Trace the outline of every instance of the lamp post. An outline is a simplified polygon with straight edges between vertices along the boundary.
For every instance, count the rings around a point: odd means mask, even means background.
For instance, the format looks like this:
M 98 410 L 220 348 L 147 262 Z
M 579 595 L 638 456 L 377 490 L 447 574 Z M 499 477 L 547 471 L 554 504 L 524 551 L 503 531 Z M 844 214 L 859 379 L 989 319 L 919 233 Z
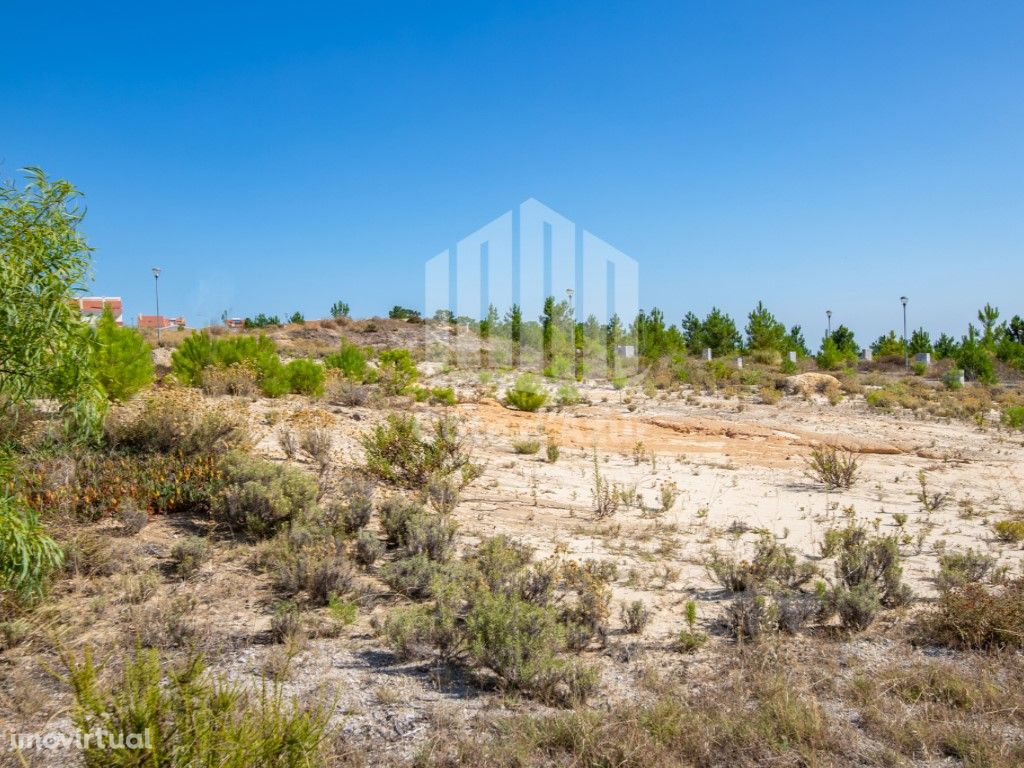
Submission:
M 153 267 L 152 272 L 154 280 L 156 303 L 156 322 L 157 342 L 159 346 L 160 341 L 161 325 L 160 321 L 159 298 L 158 280 L 161 273 L 161 268 L 157 267 Z
M 907 305 L 909 300 L 907 296 L 901 296 L 900 300 L 903 308 L 903 343 L 905 354 L 905 366 L 909 371 L 909 348 L 907 342 Z
M 826 310 L 827 322 L 827 337 L 830 338 L 831 336 L 831 324 L 832 310 L 828 309 L 830 310 Z

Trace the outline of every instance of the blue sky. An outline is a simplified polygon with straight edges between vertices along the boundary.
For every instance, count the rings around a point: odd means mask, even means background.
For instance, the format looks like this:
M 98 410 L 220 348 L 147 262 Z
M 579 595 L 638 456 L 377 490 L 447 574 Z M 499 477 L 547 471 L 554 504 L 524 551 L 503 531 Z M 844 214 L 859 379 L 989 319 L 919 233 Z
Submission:
M 786 324 L 801 323 L 810 341 L 820 339 L 827 307 L 864 342 L 900 323 L 899 295 L 909 294 L 911 324 L 960 333 L 984 301 L 1024 315 L 1024 3 L 933 2 L 578 4 L 247 3 L 230 10 L 211 3 L 20 3 L 4 9 L 0 71 L 0 174 L 9 178 L 27 164 L 72 180 L 85 192 L 89 210 L 85 229 L 95 252 L 95 292 L 124 296 L 128 315 L 152 311 L 151 265 L 161 265 L 161 309 L 203 324 L 228 309 L 235 315 L 299 311 L 319 317 L 340 297 L 360 316 L 423 302 L 422 264 L 428 258 L 525 199 L 535 197 L 639 261 L 642 307 L 660 306 L 674 323 L 690 308 L 702 314 L 715 304 L 741 318 L 761 298 Z

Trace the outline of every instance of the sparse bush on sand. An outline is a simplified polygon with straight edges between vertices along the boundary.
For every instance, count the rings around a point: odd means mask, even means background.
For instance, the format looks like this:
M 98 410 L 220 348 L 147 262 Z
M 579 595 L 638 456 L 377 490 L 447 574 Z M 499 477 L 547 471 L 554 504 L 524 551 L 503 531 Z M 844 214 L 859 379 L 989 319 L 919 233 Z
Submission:
M 821 483 L 828 489 L 850 488 L 856 480 L 858 472 L 858 461 L 855 455 L 849 451 L 842 451 L 830 446 L 825 446 L 813 449 L 806 463 L 805 472 L 808 477 Z

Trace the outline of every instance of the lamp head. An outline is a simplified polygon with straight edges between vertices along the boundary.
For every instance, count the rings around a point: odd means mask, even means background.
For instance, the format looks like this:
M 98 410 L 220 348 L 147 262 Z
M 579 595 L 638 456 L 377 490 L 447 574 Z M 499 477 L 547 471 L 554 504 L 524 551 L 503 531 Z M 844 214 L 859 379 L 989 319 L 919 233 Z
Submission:
M 152 271 L 154 278 L 158 278 L 160 276 L 161 272 L 161 268 L 157 267 L 152 267 Z
M 902 304 L 905 308 L 908 302 L 908 297 L 904 296 L 900 297 L 901 304 Z

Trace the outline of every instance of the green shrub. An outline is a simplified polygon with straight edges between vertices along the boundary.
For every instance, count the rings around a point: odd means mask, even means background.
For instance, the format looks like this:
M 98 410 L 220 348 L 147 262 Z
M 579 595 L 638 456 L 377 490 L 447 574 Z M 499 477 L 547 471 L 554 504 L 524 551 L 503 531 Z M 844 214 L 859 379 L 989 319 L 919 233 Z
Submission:
M 200 537 L 190 537 L 176 543 L 172 548 L 170 555 L 175 574 L 184 579 L 194 575 L 209 558 L 209 550 L 207 540 Z
M 1024 406 L 1009 407 L 1002 413 L 1001 420 L 1004 425 L 1011 429 L 1024 429 Z
M 81 662 L 66 654 L 63 659 L 74 698 L 71 720 L 83 737 L 85 766 L 158 766 L 172 768 L 215 765 L 224 768 L 243 768 L 258 765 L 298 768 L 326 763 L 331 707 L 322 702 L 307 705 L 285 700 L 281 687 L 274 685 L 251 692 L 236 683 L 207 674 L 201 657 L 192 656 L 180 667 L 165 673 L 155 650 L 137 650 L 125 665 L 118 681 L 104 682 L 88 650 Z M 99 731 L 111 734 L 103 743 L 86 737 Z M 145 744 L 138 744 L 139 733 L 145 735 Z
M 842 624 L 845 628 L 855 631 L 862 631 L 870 625 L 881 606 L 878 590 L 874 583 L 860 583 L 852 588 L 840 586 L 835 589 L 831 597 L 832 606 L 838 614 Z
M 329 368 L 337 369 L 348 379 L 361 383 L 366 380 L 368 369 L 366 355 L 359 346 L 342 341 L 339 351 L 325 356 L 324 365 Z
M 388 394 L 396 395 L 404 392 L 418 379 L 418 371 L 409 351 L 405 349 L 392 349 L 381 352 L 378 361 L 378 374 L 382 389 Z
M 560 385 L 556 393 L 556 401 L 559 406 L 569 406 L 581 403 L 584 399 L 580 394 L 577 388 L 571 385 Z
M 450 387 L 434 387 L 429 390 L 429 399 L 431 403 L 446 406 L 453 406 L 457 404 L 457 399 L 454 390 Z
M 951 369 L 944 374 L 943 378 L 943 382 L 947 389 L 952 390 L 960 390 L 963 386 L 960 380 L 960 375 L 965 373 L 960 369 Z
M 818 448 L 814 448 L 805 465 L 805 474 L 810 478 L 822 483 L 827 489 L 848 488 L 854 484 L 858 473 L 858 461 L 855 455 L 849 451 L 840 451 L 830 445 Z
M 724 587 L 733 592 L 742 592 L 759 588 L 776 589 L 796 589 L 811 579 L 818 572 L 812 563 L 797 561 L 797 556 L 790 548 L 776 540 L 775 536 L 769 532 L 763 532 L 755 545 L 754 552 L 750 560 L 742 560 L 713 551 L 704 564 L 709 574 Z
M 1024 521 L 1012 520 L 1004 520 L 993 523 L 993 528 L 998 539 L 1008 543 L 1016 543 L 1024 541 Z
M 365 567 L 371 567 L 380 557 L 384 551 L 384 546 L 378 537 L 369 531 L 365 530 L 361 530 L 356 539 L 354 557 L 357 562 Z
M 122 401 L 149 385 L 153 381 L 154 369 L 151 349 L 137 330 L 117 326 L 111 310 L 106 308 L 96 326 L 96 336 L 97 344 L 94 363 L 98 380 L 107 398 L 113 401 Z
M 835 572 L 837 583 L 828 597 L 829 605 L 839 613 L 845 627 L 856 630 L 865 629 L 881 604 L 890 607 L 904 605 L 913 598 L 908 587 L 902 583 L 901 560 L 896 537 L 872 536 L 865 527 L 851 524 L 847 528 L 829 531 L 823 549 L 823 556 L 836 555 Z
M 443 573 L 443 566 L 424 554 L 418 554 L 411 557 L 400 558 L 389 563 L 380 569 L 380 576 L 395 592 L 413 599 L 423 599 L 431 597 L 435 579 Z
M 996 563 L 996 557 L 970 549 L 958 552 L 946 552 L 939 556 L 940 571 L 935 579 L 940 590 L 944 590 L 961 587 L 967 584 L 981 582 L 992 572 Z
M 223 465 L 224 485 L 215 501 L 214 516 L 230 528 L 252 536 L 263 537 L 270 536 L 283 526 L 309 513 L 313 508 L 318 492 L 317 482 L 302 471 L 286 465 L 278 464 L 237 452 L 226 455 Z
M 292 393 L 301 394 L 309 396 L 319 396 L 323 394 L 325 378 L 324 370 L 321 366 L 309 359 L 297 359 L 289 362 L 285 367 L 285 375 L 287 376 L 289 388 Z
M 412 489 L 423 489 L 433 477 L 457 477 L 461 485 L 467 484 L 478 476 L 480 469 L 473 463 L 464 438 L 460 433 L 458 421 L 450 417 L 440 418 L 434 421 L 429 439 L 423 437 L 418 423 L 413 415 L 389 414 L 385 423 L 362 436 L 361 440 L 365 453 L 366 469 L 370 474 L 390 483 Z
M 532 374 L 522 374 L 517 379 L 513 388 L 506 391 L 505 398 L 505 404 L 522 411 L 532 412 L 537 410 L 545 404 L 548 396 L 540 382 Z
M 332 598 L 343 597 L 352 590 L 354 576 L 351 567 L 343 558 L 336 556 L 321 561 L 312 572 L 309 582 L 309 589 L 310 597 L 316 605 L 328 605 Z
M 524 440 L 519 440 L 513 443 L 513 448 L 516 454 L 531 455 L 538 453 L 540 446 L 540 442 L 535 439 L 528 439 Z
M 555 443 L 549 442 L 546 448 L 546 457 L 549 463 L 556 463 L 560 456 L 560 447 Z
M 535 605 L 516 596 L 501 594 L 483 594 L 474 603 L 466 618 L 466 629 L 470 654 L 476 663 L 494 673 L 502 683 L 512 689 L 526 692 L 550 699 L 554 697 L 556 687 L 563 678 L 566 664 L 556 656 L 565 646 L 565 632 L 554 609 Z
M 18 602 L 31 603 L 43 595 L 48 575 L 63 564 L 63 553 L 55 541 L 46 534 L 35 512 L 19 500 L 0 494 L 0 594 L 11 594 Z

